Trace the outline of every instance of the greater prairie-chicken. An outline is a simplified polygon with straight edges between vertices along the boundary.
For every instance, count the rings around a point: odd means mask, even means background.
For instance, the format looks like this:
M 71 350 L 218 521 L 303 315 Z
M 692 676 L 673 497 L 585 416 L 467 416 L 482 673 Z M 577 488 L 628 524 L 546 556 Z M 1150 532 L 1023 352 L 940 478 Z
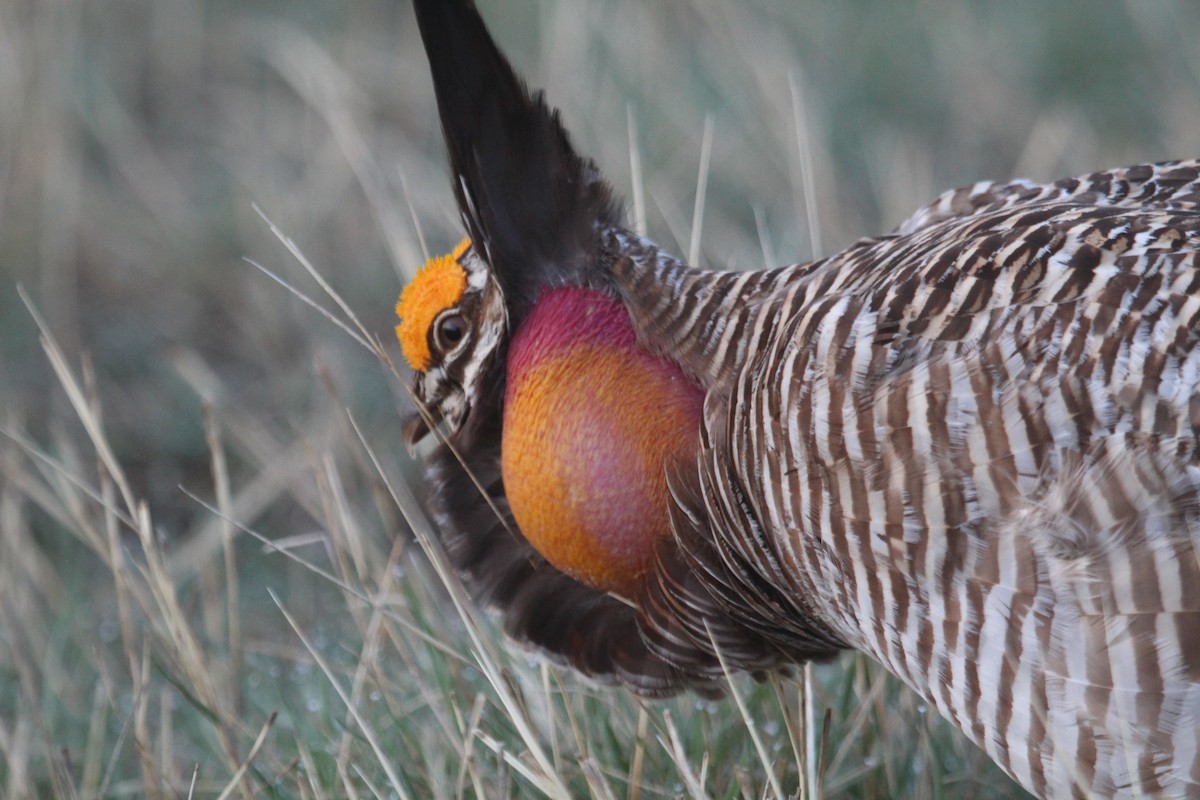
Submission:
M 762 671 L 855 648 L 870 654 L 920 694 L 1024 786 L 1040 797 L 1200 796 L 1200 192 L 1197 161 L 1138 166 L 1050 183 L 984 183 L 947 193 L 896 229 L 819 261 L 760 272 L 718 273 L 690 267 L 629 230 L 615 196 L 593 162 L 576 154 L 557 115 L 515 75 L 469 0 L 415 0 L 467 239 L 453 254 L 428 264 L 401 296 L 399 335 L 425 412 L 405 432 L 412 443 L 443 422 L 444 439 L 426 460 L 431 503 L 452 560 L 483 602 L 501 611 L 508 633 L 591 676 L 649 695 L 717 688 L 724 676 L 716 652 L 735 670 Z

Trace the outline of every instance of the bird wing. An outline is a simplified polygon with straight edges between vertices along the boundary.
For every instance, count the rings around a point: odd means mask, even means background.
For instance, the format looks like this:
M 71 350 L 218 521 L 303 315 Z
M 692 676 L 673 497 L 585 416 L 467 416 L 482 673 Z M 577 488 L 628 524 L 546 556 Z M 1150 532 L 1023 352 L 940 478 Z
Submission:
M 1079 205 L 1114 206 L 1137 209 L 1168 208 L 1179 210 L 1196 210 L 1200 205 L 1200 171 L 1195 160 L 1139 165 L 1041 184 L 1026 180 L 1001 182 L 985 181 L 948 191 L 914 213 L 898 227 L 896 233 L 906 235 L 956 218 L 971 217 L 994 211 L 1051 202 L 1071 202 Z

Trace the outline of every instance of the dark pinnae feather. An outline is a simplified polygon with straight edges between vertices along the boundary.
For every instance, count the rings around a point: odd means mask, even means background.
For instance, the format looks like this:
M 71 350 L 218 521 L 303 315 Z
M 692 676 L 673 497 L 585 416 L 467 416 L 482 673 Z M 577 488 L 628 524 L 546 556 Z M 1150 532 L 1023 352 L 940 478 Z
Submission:
M 587 284 L 595 266 L 597 228 L 619 224 L 622 213 L 594 163 L 576 154 L 556 112 L 547 106 L 541 93 L 532 94 L 497 48 L 472 0 L 415 0 L 416 15 L 431 68 L 444 135 L 455 180 L 454 191 L 468 232 L 494 271 L 504 291 L 512 322 L 520 320 L 545 284 Z

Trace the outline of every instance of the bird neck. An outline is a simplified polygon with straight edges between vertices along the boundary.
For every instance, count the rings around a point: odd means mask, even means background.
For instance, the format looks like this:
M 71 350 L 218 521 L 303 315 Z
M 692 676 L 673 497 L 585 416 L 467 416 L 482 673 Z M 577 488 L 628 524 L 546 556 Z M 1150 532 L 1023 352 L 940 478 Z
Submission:
M 614 228 L 607 232 L 606 249 L 623 255 L 614 261 L 610 275 L 640 340 L 654 345 L 655 353 L 680 365 L 708 391 L 723 390 L 755 354 L 761 352 L 764 338 L 777 334 L 773 325 L 763 325 L 761 321 L 779 317 L 786 296 L 795 285 L 795 304 L 799 306 L 813 285 L 810 278 L 823 262 L 755 272 L 719 272 L 691 267 L 658 248 L 654 243 L 628 231 Z
M 513 517 L 528 541 L 555 567 L 592 587 L 634 599 L 641 580 L 653 562 L 656 542 L 670 535 L 666 469 L 695 455 L 703 394 L 676 364 L 650 353 L 638 344 L 628 312 L 620 301 L 603 292 L 576 286 L 544 291 L 515 334 L 509 348 L 502 443 L 502 476 Z

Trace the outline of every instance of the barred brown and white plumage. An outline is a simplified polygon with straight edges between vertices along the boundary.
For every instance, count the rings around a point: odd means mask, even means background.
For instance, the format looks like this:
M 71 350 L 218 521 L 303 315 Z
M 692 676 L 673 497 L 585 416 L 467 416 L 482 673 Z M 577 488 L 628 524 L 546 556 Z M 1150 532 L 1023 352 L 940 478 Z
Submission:
M 555 114 L 519 82 L 467 0 L 416 0 L 470 246 L 439 267 L 461 294 L 433 307 L 402 300 L 410 361 L 420 367 L 416 394 L 449 422 L 445 440 L 426 460 L 432 504 L 452 559 L 483 601 L 501 610 L 509 633 L 599 680 L 614 680 L 646 695 L 719 688 L 727 666 L 756 672 L 856 648 L 869 654 L 910 685 L 1027 789 L 1043 797 L 1200 796 L 1200 162 L 1145 165 L 1051 183 L 980 184 L 945 194 L 888 235 L 864 240 L 824 260 L 761 272 L 716 273 L 687 266 L 628 229 L 595 165 L 575 154 Z M 464 320 L 463 338 L 441 339 L 434 320 Z
M 1131 210 L 1111 195 L 1004 204 L 1001 209 L 900 227 L 912 232 L 863 243 L 831 259 L 763 275 L 763 281 L 699 273 L 665 259 L 621 261 L 617 271 L 633 318 L 645 325 L 645 338 L 714 380 L 705 421 L 711 460 L 701 460 L 702 479 L 718 490 L 702 494 L 693 518 L 725 520 L 702 534 L 718 543 L 711 553 L 740 553 L 730 568 L 766 578 L 776 591 L 800 593 L 848 645 L 867 651 L 926 697 L 1024 785 L 1039 795 L 1189 793 L 1200 791 L 1196 733 L 1200 726 L 1200 531 L 1196 503 L 1200 425 L 1200 227 L 1196 163 L 1140 167 L 1082 178 L 1080 183 L 1173 181 Z M 915 218 L 930 218 L 954 193 Z M 736 499 L 721 486 L 741 486 Z

